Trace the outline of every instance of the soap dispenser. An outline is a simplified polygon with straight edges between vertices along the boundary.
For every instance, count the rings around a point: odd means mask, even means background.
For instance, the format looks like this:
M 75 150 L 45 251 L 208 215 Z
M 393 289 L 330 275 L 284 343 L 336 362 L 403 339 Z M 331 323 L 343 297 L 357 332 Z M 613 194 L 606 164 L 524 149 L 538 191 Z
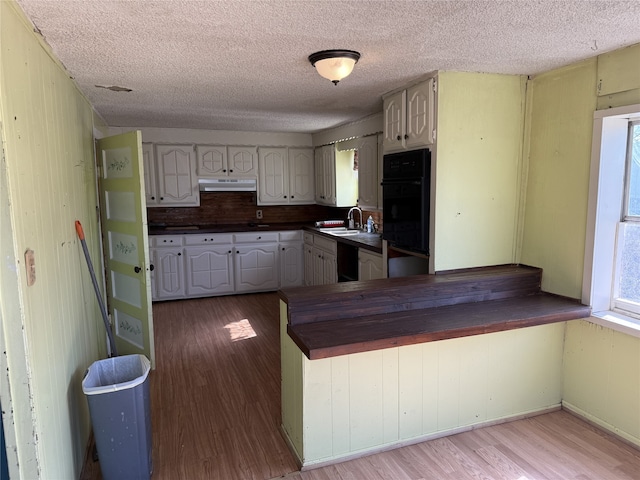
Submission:
M 370 215 L 367 220 L 367 233 L 373 233 L 374 231 L 374 222 L 372 216 Z

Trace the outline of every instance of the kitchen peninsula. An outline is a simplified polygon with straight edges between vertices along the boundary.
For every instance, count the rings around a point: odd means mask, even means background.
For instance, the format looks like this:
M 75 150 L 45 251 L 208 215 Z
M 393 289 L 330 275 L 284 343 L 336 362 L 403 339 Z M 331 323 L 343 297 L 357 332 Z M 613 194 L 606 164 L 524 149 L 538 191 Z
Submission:
M 559 408 L 561 398 L 562 334 L 565 321 L 588 317 L 591 310 L 578 301 L 540 292 L 542 270 L 531 267 L 509 265 L 456 271 L 448 273 L 330 285 L 309 289 L 291 288 L 281 292 L 282 429 L 301 467 L 314 467 L 470 429 L 482 425 L 510 420 Z

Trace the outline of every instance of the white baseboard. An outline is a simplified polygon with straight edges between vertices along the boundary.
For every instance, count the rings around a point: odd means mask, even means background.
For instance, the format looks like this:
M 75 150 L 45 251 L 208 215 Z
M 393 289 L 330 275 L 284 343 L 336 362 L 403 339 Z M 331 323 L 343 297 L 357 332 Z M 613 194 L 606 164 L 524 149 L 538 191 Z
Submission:
M 580 418 L 586 422 L 600 429 L 605 431 L 623 442 L 639 450 L 640 450 L 640 439 L 616 427 L 593 415 L 566 401 L 562 401 L 562 408 L 567 411 Z
M 299 458 L 292 447 L 284 428 L 282 430 L 289 447 L 296 458 L 301 471 L 310 470 L 364 457 L 427 441 L 495 425 L 506 423 L 549 413 L 560 410 L 563 407 L 559 404 L 536 410 L 525 412 L 510 416 L 485 421 L 478 423 L 441 431 L 412 438 L 382 445 L 355 452 L 337 456 L 330 459 L 311 462 L 306 463 Z

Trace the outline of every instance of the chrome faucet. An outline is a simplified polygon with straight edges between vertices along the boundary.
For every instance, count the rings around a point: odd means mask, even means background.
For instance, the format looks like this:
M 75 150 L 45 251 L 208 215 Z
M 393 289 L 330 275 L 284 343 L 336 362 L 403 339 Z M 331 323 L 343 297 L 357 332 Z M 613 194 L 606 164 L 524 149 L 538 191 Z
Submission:
M 362 211 L 359 207 L 352 207 L 349 211 L 347 216 L 348 218 L 348 224 L 350 229 L 359 228 L 363 227 L 362 226 L 362 220 L 363 216 Z M 358 211 L 360 215 L 360 222 L 358 223 L 354 223 L 353 213 L 354 209 Z

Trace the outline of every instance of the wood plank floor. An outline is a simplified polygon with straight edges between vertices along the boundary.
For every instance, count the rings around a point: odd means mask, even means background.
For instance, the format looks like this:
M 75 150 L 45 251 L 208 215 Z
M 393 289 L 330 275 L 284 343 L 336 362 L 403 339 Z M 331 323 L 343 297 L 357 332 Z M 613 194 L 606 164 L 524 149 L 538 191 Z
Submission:
M 280 381 L 278 315 L 278 296 L 273 293 L 267 293 L 159 303 L 154 305 L 157 367 L 150 375 L 154 467 L 153 480 L 235 479 L 340 480 L 404 479 L 455 480 L 478 479 L 528 480 L 559 479 L 592 480 L 640 480 L 640 451 L 619 441 L 564 411 L 557 412 L 422 443 L 319 469 L 298 472 L 295 462 L 279 432 L 280 416 Z M 98 464 L 88 459 L 80 480 L 102 480 Z

